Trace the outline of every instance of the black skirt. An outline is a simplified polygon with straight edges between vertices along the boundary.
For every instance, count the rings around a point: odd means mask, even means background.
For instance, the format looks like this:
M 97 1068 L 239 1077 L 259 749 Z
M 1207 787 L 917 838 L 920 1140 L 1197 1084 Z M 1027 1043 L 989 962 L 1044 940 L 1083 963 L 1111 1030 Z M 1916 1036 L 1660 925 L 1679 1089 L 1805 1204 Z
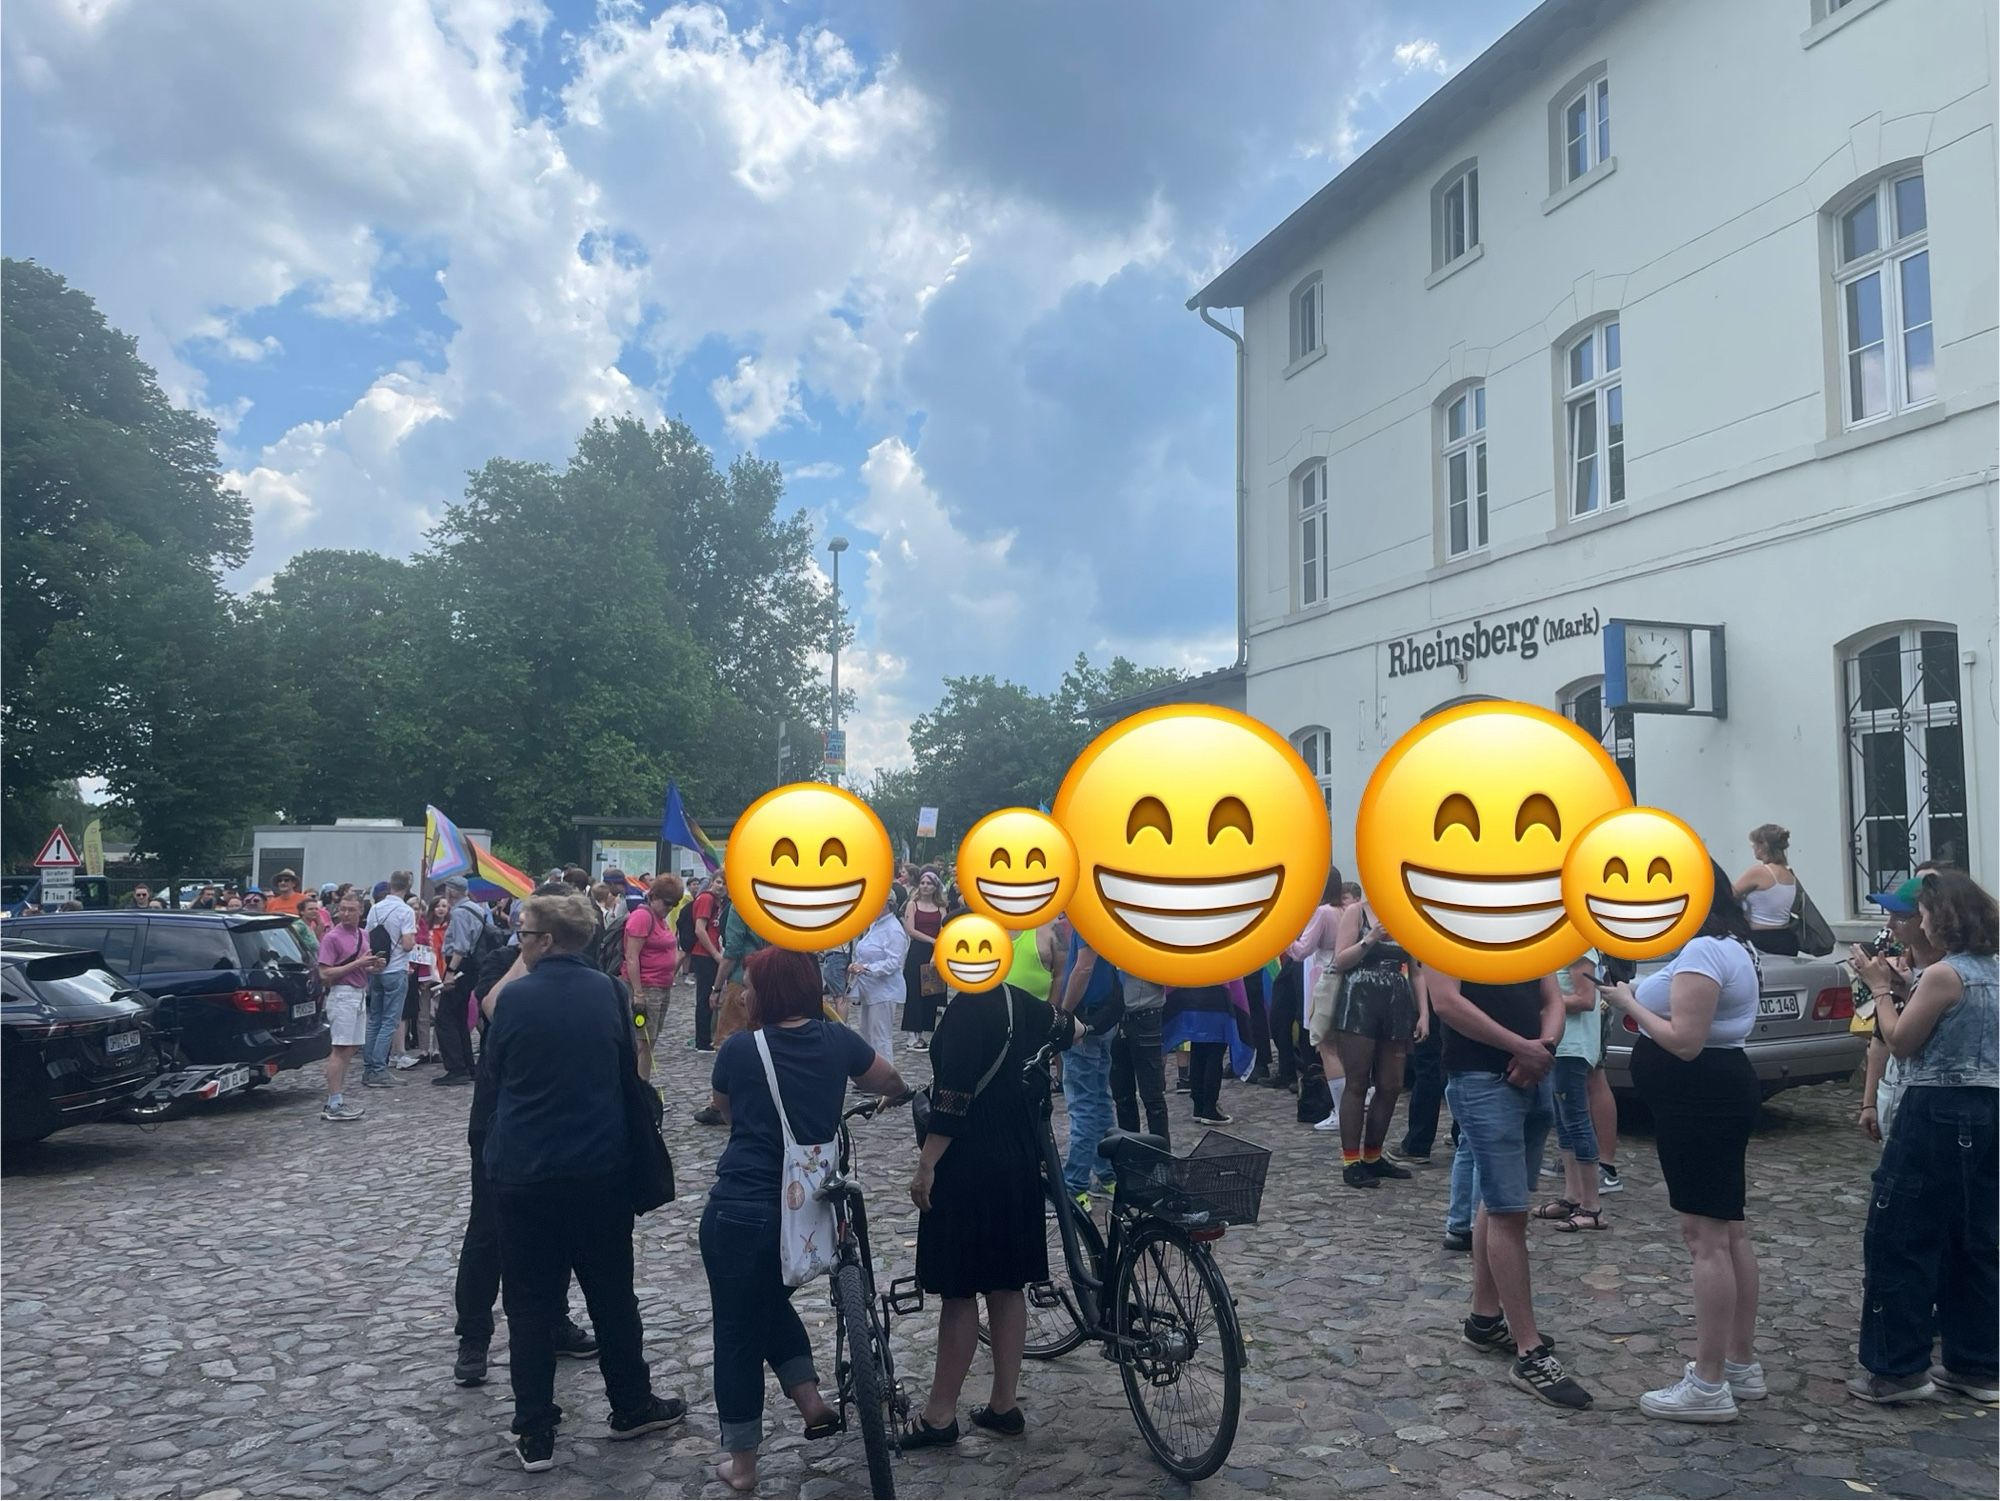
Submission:
M 903 1031 L 921 1035 L 930 1032 L 936 1027 L 939 1004 L 945 999 L 942 993 L 930 996 L 922 996 L 920 973 L 933 951 L 934 945 L 911 943 L 904 971 L 906 994 L 903 1015 Z
M 1681 1060 L 1643 1035 L 1634 1042 L 1631 1064 L 1633 1084 L 1653 1117 L 1656 1130 L 1656 1148 L 1671 1207 L 1678 1212 L 1729 1221 L 1745 1219 L 1747 1147 L 1761 1107 L 1761 1091 L 1746 1053 L 1739 1047 L 1706 1048 L 1692 1060 Z

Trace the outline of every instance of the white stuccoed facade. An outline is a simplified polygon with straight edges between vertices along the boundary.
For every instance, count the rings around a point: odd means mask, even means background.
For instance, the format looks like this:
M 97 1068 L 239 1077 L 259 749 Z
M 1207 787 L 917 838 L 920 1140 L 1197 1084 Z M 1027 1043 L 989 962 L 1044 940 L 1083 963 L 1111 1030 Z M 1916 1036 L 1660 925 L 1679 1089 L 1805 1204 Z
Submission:
M 1244 308 L 1248 711 L 1307 750 L 1320 729 L 1337 864 L 1351 867 L 1356 803 L 1380 754 L 1423 715 L 1465 696 L 1506 696 L 1560 710 L 1605 673 L 1603 622 L 1616 617 L 1725 627 L 1728 717 L 1634 714 L 1628 744 L 1639 800 L 1687 818 L 1732 875 L 1748 864 L 1747 830 L 1769 820 L 1791 829 L 1793 864 L 1829 920 L 1872 921 L 1856 826 L 1871 814 L 1876 870 L 1908 864 L 1886 854 L 1918 806 L 1917 854 L 1959 859 L 1991 890 L 2000 858 L 1996 717 L 1996 290 L 1995 17 L 1987 0 L 1853 0 L 1828 18 L 1825 0 L 1550 0 L 1190 304 Z M 1845 411 L 1834 216 L 1870 183 L 1921 170 L 1927 211 L 1936 398 L 1860 425 Z M 1571 520 L 1562 352 L 1576 332 L 1610 317 L 1621 325 L 1625 500 Z M 1456 560 L 1447 555 L 1443 411 L 1475 379 L 1486 390 L 1489 544 Z M 1601 66 L 1608 90 L 1610 161 L 1568 189 L 1556 131 L 1570 87 Z M 1477 158 L 1479 249 L 1437 275 L 1433 198 L 1447 172 Z M 1330 541 L 1322 599 L 1306 604 L 1299 485 L 1324 460 Z M 1323 353 L 1296 361 L 1296 290 L 1317 272 L 1325 300 Z M 1460 668 L 1438 658 L 1437 641 L 1484 625 L 1490 649 Z M 1899 646 L 1877 647 L 1897 690 L 1851 666 L 1856 651 L 1902 631 Z

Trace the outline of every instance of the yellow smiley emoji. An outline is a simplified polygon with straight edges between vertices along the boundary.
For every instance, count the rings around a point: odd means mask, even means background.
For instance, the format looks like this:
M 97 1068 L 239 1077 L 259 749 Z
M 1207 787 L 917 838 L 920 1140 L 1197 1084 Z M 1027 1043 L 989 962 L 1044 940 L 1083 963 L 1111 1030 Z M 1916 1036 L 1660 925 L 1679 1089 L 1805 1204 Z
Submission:
M 957 885 L 968 907 L 1012 930 L 1031 928 L 1051 920 L 1065 908 L 1077 882 L 1077 855 L 1071 839 L 1051 817 L 1028 808 L 1009 808 L 980 818 L 961 842 L 956 863 Z
M 1585 827 L 1565 858 L 1562 874 L 1562 898 L 1568 917 L 1587 941 L 1615 957 L 1631 960 L 1653 959 L 1678 949 L 1700 929 L 1708 913 L 1714 890 L 1713 863 L 1701 840 L 1683 820 L 1658 809 L 1637 807 L 1608 814 Z
M 892 884 L 893 853 L 887 832 L 870 806 L 846 790 L 819 783 L 798 783 L 772 790 L 753 803 L 730 831 L 724 876 L 732 904 L 756 934 L 778 947 L 811 952 L 837 948 L 864 932 L 882 911 Z
M 1366 898 L 1385 929 L 1415 958 L 1459 979 L 1497 985 L 1553 974 L 1588 946 L 1564 914 L 1563 857 L 1579 832 L 1599 817 L 1632 804 L 1618 766 L 1595 740 L 1569 720 L 1544 709 L 1512 701 L 1485 701 L 1447 709 L 1407 731 L 1379 762 L 1361 799 L 1356 832 L 1356 858 Z
M 1013 941 L 1007 931 L 991 919 L 969 911 L 944 923 L 934 943 L 934 962 L 948 984 L 958 992 L 981 993 L 1001 985 L 1012 963 Z
M 1168 986 L 1218 984 L 1247 975 L 1280 953 L 1302 931 L 1318 901 L 1331 854 L 1331 830 L 1320 789 L 1295 750 L 1266 726 L 1238 712 L 1213 707 L 1177 705 L 1143 711 L 1102 732 L 1071 765 L 1054 801 L 1054 817 L 1075 843 L 1080 873 L 1067 913 L 1084 941 L 1119 969 Z

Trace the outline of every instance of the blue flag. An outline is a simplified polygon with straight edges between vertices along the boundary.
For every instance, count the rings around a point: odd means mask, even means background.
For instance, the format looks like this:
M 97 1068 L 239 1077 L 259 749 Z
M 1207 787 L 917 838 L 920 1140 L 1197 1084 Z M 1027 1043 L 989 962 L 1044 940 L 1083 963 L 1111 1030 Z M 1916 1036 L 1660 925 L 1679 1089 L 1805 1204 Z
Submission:
M 707 870 L 713 872 L 720 864 L 719 851 L 701 830 L 687 815 L 675 780 L 670 780 L 662 819 L 661 836 L 666 843 L 692 849 L 701 857 Z

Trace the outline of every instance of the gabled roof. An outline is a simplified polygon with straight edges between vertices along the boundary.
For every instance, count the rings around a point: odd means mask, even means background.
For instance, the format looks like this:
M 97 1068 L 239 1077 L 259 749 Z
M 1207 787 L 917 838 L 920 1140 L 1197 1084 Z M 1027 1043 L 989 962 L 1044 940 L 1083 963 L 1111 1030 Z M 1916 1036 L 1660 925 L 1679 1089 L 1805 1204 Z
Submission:
M 1438 158 L 1555 57 L 1559 57 L 1632 6 L 1637 0 L 1546 0 L 1445 83 L 1410 114 L 1187 302 L 1188 309 L 1243 307 L 1315 247 L 1329 243 Z

